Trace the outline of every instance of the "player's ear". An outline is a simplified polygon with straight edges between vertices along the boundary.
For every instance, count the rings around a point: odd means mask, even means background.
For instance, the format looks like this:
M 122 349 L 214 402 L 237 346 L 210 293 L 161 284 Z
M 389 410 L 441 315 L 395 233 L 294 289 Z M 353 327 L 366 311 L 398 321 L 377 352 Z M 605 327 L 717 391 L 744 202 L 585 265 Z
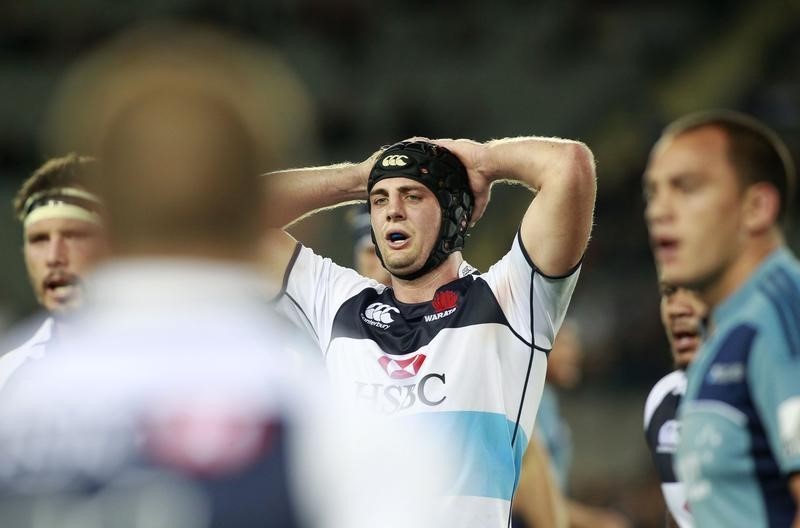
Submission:
M 744 224 L 748 231 L 754 234 L 761 233 L 769 229 L 777 223 L 778 215 L 780 207 L 780 198 L 778 190 L 771 184 L 764 182 L 759 182 L 749 186 L 746 190 L 742 203 Z

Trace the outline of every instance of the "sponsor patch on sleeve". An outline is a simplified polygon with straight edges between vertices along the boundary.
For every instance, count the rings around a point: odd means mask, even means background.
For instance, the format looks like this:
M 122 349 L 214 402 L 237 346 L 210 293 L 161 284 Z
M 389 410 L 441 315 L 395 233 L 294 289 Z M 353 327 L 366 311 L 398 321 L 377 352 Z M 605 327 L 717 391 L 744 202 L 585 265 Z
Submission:
M 782 402 L 778 407 L 778 422 L 780 438 L 786 455 L 790 457 L 795 457 L 800 456 L 800 396 L 794 396 Z

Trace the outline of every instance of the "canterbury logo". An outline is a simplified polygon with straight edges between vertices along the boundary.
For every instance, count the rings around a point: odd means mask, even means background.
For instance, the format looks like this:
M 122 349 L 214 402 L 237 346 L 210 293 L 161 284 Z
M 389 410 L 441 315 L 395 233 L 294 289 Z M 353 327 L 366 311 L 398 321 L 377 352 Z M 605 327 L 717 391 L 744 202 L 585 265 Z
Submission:
M 381 323 L 388 325 L 394 321 L 391 316 L 391 312 L 399 313 L 399 309 L 392 306 L 380 303 L 373 303 L 368 306 L 364 312 L 364 316 L 366 319 Z
M 408 157 L 404 155 L 389 155 L 384 158 L 380 164 L 384 167 L 403 167 L 409 164 L 407 161 Z

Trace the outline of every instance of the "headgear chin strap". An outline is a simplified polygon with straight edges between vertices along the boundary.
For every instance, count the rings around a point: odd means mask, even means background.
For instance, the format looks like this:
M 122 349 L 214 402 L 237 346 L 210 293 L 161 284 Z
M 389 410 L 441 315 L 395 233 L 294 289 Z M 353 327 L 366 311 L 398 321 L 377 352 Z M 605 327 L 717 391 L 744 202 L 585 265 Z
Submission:
M 469 185 L 466 168 L 460 160 L 446 148 L 424 141 L 404 141 L 390 146 L 383 151 L 369 174 L 367 189 L 369 193 L 377 182 L 387 178 L 402 177 L 418 181 L 431 190 L 438 200 L 441 210 L 441 226 L 438 239 L 427 260 L 418 271 L 403 275 L 392 274 L 400 279 L 411 280 L 424 275 L 442 263 L 452 252 L 461 250 L 464 246 L 467 231 L 474 204 L 474 197 Z M 379 258 L 385 266 L 373 229 L 371 235 Z

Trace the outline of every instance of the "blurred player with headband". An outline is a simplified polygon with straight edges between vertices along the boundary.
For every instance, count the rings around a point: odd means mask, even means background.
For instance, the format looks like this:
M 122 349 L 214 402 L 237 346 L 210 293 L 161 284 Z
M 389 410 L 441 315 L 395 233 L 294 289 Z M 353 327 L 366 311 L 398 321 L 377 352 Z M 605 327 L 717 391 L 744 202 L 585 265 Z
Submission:
M 0 389 L 13 374 L 27 362 L 42 357 L 66 323 L 67 315 L 82 304 L 84 299 L 84 280 L 87 273 L 107 251 L 104 229 L 103 205 L 99 197 L 88 189 L 89 173 L 97 163 L 91 158 L 71 154 L 64 157 L 49 160 L 30 176 L 21 187 L 14 202 L 15 214 L 23 226 L 23 251 L 29 278 L 35 295 L 39 303 L 50 315 L 30 339 L 20 347 L 0 357 Z

